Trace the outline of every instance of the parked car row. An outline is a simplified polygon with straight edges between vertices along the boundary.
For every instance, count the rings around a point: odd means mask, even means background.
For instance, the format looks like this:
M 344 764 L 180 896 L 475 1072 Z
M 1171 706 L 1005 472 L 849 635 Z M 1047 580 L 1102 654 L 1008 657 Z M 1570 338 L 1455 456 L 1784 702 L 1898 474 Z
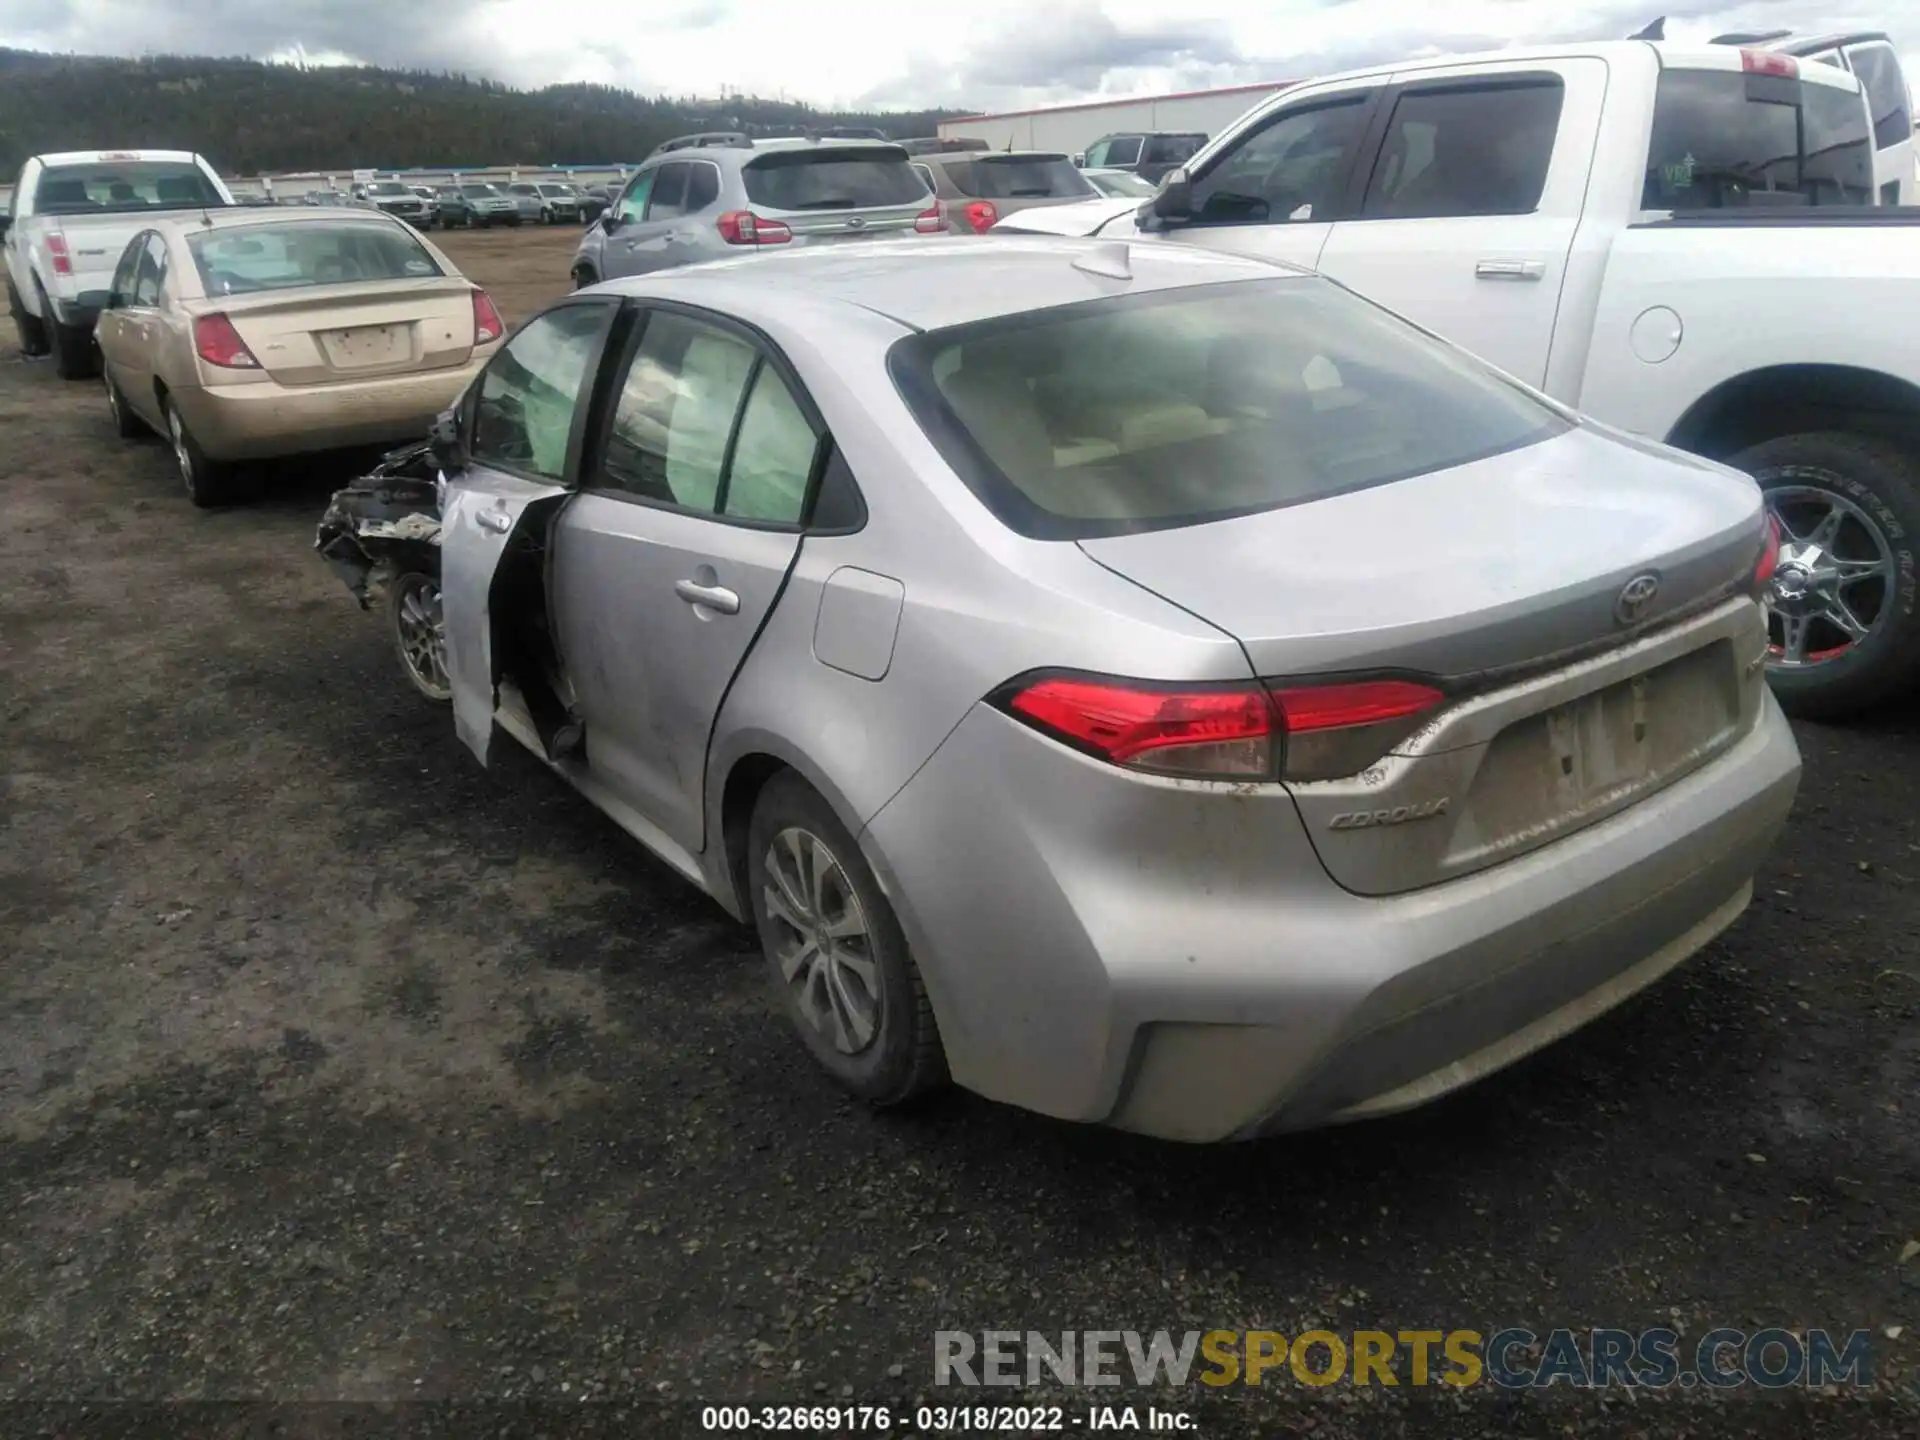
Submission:
M 1619 42 L 1411 62 L 1292 87 L 1177 163 L 1150 197 L 1109 198 L 1070 155 L 820 137 L 695 136 L 651 155 L 581 235 L 570 293 L 505 336 L 490 301 L 405 221 L 364 209 L 158 217 L 126 246 L 101 309 L 109 407 L 121 429 L 161 428 L 197 503 L 226 498 L 220 462 L 343 437 L 404 425 L 429 435 L 332 499 L 315 544 L 365 604 L 382 591 L 400 664 L 483 764 L 506 736 L 757 933 L 771 986 L 810 1056 L 852 1094 L 890 1106 L 953 1083 L 1048 1114 L 1189 1141 L 1237 1138 L 1409 1109 L 1510 1064 L 1648 987 L 1735 922 L 1796 795 L 1801 761 L 1777 695 L 1809 713 L 1856 709 L 1920 678 L 1911 537 L 1920 527 L 1920 380 L 1898 304 L 1920 281 L 1905 211 L 1877 208 L 1873 123 L 1854 75 L 1766 50 Z

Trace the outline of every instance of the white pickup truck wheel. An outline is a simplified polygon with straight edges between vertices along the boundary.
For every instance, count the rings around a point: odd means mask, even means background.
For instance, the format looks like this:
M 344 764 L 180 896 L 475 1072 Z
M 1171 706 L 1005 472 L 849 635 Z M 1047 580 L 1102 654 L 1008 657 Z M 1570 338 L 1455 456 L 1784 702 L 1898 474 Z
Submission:
M 41 320 L 27 312 L 13 284 L 8 282 L 9 311 L 18 333 L 22 354 L 35 357 L 46 355 L 48 349 L 45 328 Z
M 1781 437 L 1750 448 L 1731 459 L 1759 481 L 1782 532 L 1781 558 L 1769 591 L 1770 681 L 1784 708 L 1805 718 L 1834 719 L 1852 715 L 1911 687 L 1920 677 L 1920 604 L 1916 604 L 1916 544 L 1920 539 L 1920 458 L 1896 442 L 1848 433 L 1822 432 Z
M 57 374 L 63 379 L 80 380 L 95 377 L 98 358 L 90 327 L 61 325 L 50 299 L 43 287 L 39 292 L 45 334 Z

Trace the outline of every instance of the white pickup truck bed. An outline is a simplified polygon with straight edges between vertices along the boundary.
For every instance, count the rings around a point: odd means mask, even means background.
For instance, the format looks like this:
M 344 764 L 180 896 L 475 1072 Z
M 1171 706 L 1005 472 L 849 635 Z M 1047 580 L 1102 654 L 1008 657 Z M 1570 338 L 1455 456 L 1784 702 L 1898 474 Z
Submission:
M 61 375 L 79 379 L 94 373 L 96 358 L 91 335 L 98 313 L 97 295 L 107 290 L 126 245 L 160 213 L 234 204 L 234 197 L 208 163 L 191 152 L 159 150 L 64 152 L 29 158 L 14 189 L 14 210 L 5 235 L 9 307 L 26 354 L 52 354 Z
M 1759 479 L 1786 534 L 1772 605 L 1775 689 L 1801 714 L 1855 711 L 1920 679 L 1920 623 L 1915 561 L 1920 499 L 1920 208 L 1878 208 L 1871 117 L 1852 75 L 1767 52 L 1634 41 L 1438 59 L 1318 80 L 1281 93 L 1220 135 L 1145 206 L 1107 200 L 1021 213 L 999 227 L 1206 246 L 1313 268 L 1473 351 L 1591 418 L 1740 467 Z

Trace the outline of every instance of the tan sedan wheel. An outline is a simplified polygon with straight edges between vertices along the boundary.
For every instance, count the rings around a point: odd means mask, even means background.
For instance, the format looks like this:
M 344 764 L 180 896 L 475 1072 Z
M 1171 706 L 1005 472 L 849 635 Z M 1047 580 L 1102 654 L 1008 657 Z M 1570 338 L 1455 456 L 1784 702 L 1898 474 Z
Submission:
M 236 498 L 233 468 L 209 460 L 170 401 L 163 403 L 169 440 L 180 475 L 192 503 L 197 507 L 209 508 L 229 503 Z

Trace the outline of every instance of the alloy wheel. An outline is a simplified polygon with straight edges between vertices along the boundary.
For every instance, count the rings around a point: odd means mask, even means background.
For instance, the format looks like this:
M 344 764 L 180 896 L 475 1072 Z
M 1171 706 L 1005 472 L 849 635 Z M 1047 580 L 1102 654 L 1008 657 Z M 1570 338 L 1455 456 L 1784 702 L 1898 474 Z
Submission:
M 398 590 L 393 603 L 396 638 L 401 659 L 415 685 L 434 699 L 450 698 L 452 691 L 446 660 L 446 646 L 441 589 L 431 577 L 414 571 L 394 581 Z
M 1863 507 L 1829 490 L 1813 487 L 1783 487 L 1767 490 L 1767 503 L 1782 532 L 1779 560 L 1767 593 L 1770 653 L 1774 666 L 1797 669 L 1830 663 L 1851 653 L 1874 633 L 1894 594 L 1897 575 L 1891 546 L 1879 523 Z
M 195 468 L 183 423 L 177 411 L 170 404 L 167 408 L 167 419 L 170 442 L 182 480 L 190 495 L 195 491 Z
M 765 909 L 778 933 L 774 957 L 803 1020 L 844 1055 L 856 1055 L 870 1047 L 879 1035 L 883 1014 L 879 974 L 866 913 L 838 858 L 820 837 L 800 827 L 789 827 L 776 833 L 766 855 Z

